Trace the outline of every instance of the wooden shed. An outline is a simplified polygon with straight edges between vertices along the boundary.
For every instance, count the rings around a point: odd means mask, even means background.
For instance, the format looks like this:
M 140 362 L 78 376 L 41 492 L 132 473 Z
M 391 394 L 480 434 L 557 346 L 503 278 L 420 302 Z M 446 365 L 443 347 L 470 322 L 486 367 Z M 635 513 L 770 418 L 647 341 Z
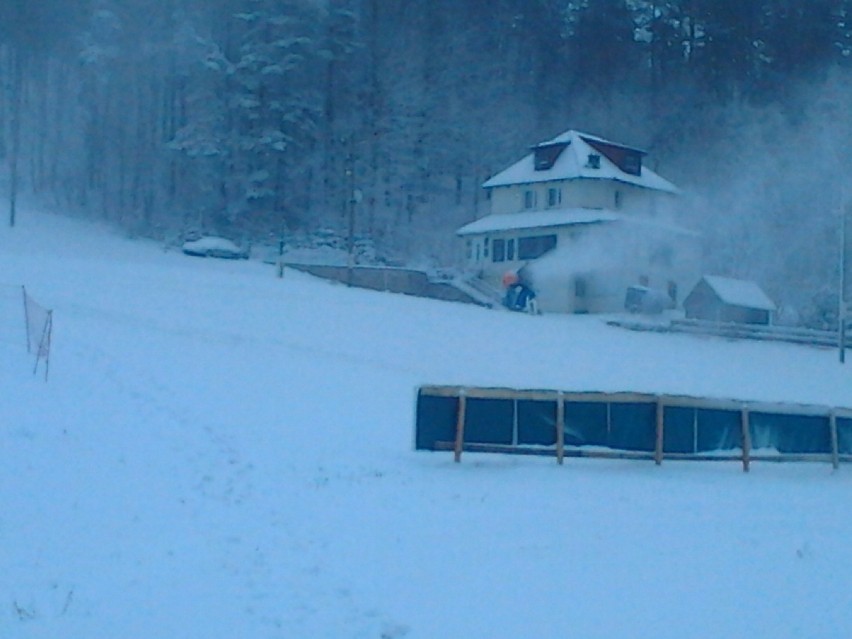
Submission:
M 687 318 L 723 322 L 769 325 L 777 307 L 756 282 L 717 276 L 704 276 L 682 302 Z

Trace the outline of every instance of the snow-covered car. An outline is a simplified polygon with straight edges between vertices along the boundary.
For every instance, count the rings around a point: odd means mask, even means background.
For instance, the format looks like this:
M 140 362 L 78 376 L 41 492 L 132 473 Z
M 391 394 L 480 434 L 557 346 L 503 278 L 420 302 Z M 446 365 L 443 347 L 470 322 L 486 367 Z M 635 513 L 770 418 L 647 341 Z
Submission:
M 249 256 L 248 250 L 240 247 L 232 241 L 225 238 L 213 236 L 205 236 L 198 239 L 185 242 L 182 246 L 183 253 L 194 256 L 207 257 L 213 257 L 229 259 L 247 259 Z

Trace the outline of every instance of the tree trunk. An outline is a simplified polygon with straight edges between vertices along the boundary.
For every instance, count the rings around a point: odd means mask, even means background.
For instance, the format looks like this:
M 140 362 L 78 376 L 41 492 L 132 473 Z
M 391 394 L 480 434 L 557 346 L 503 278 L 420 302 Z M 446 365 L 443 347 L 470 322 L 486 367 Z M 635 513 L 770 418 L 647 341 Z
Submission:
M 17 199 L 18 193 L 21 128 L 23 81 L 23 55 L 19 49 L 14 49 L 12 55 L 13 72 L 12 99 L 12 118 L 11 125 L 12 145 L 10 157 L 10 189 L 9 212 L 9 227 L 15 227 L 17 211 Z

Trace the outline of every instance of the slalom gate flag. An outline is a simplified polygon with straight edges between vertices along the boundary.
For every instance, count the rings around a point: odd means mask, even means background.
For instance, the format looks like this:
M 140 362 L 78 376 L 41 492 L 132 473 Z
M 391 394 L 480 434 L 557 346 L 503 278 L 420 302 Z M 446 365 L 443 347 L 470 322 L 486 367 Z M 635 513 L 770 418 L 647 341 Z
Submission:
M 26 326 L 27 348 L 28 352 L 35 355 L 35 365 L 33 375 L 37 372 L 40 361 L 44 361 L 45 380 L 47 379 L 49 367 L 49 360 L 52 331 L 52 311 L 45 308 L 28 295 L 26 288 L 22 286 Z

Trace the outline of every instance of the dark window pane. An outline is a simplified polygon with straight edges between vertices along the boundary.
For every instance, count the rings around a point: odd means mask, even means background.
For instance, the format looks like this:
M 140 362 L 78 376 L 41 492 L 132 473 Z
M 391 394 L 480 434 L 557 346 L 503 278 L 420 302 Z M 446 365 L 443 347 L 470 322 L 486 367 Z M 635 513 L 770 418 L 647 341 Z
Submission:
M 608 445 L 607 407 L 606 403 L 580 402 L 566 402 L 565 411 L 564 441 L 566 445 L 591 445 L 604 446 Z
M 493 262 L 503 262 L 505 258 L 505 241 L 502 239 L 494 239 L 492 245 L 492 256 Z
M 663 451 L 671 453 L 695 453 L 695 409 L 687 407 L 664 407 L 664 432 Z
M 831 445 L 829 421 L 827 417 L 799 415 L 789 415 L 753 412 L 748 415 L 752 450 L 771 449 L 783 453 L 830 453 Z
M 557 240 L 556 235 L 548 235 L 544 236 L 537 236 L 520 238 L 518 241 L 518 259 L 524 260 L 531 259 L 535 259 L 539 257 L 556 246 Z
M 443 397 L 427 395 L 420 393 L 417 400 L 415 445 L 417 450 L 434 450 L 434 442 L 439 441 L 455 441 L 456 427 L 458 411 L 458 399 L 454 397 Z
M 837 418 L 838 453 L 842 454 L 852 454 L 852 418 Z
M 470 443 L 512 444 L 514 427 L 514 400 L 468 398 L 466 404 L 464 441 Z
M 741 414 L 736 411 L 705 409 L 698 409 L 697 415 L 698 429 L 698 439 L 697 452 L 704 452 L 736 449 L 742 447 L 742 435 Z
M 518 444 L 551 445 L 556 444 L 556 433 L 555 429 L 557 405 L 555 401 L 518 400 Z
M 656 403 L 611 403 L 610 408 L 610 446 L 615 449 L 637 451 L 654 451 L 656 443 Z

